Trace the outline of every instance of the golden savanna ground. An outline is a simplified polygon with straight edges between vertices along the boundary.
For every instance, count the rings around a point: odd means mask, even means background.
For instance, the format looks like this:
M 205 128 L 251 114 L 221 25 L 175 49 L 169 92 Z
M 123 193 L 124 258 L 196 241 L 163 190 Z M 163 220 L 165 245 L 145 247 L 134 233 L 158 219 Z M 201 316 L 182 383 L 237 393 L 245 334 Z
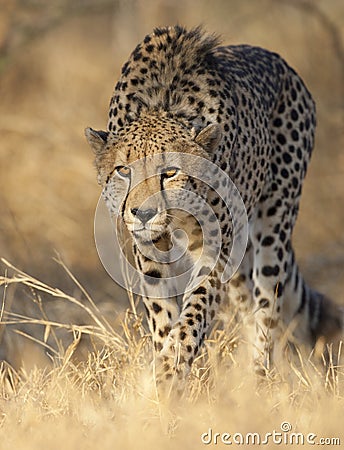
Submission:
M 343 234 L 344 202 L 344 5 L 342 0 L 219 0 L 207 1 L 131 0 L 125 1 L 1 0 L 0 7 L 0 254 L 2 258 L 0 285 L 0 358 L 4 361 L 0 368 L 0 449 L 61 449 L 202 448 L 201 435 L 212 430 L 212 446 L 225 446 L 214 433 L 264 433 L 282 432 L 283 439 L 290 439 L 292 431 L 317 434 L 313 442 L 320 443 L 320 438 L 340 438 L 343 446 L 344 370 L 335 357 L 327 372 L 320 357 L 302 349 L 300 354 L 286 354 L 267 381 L 260 385 L 250 371 L 248 349 L 240 337 L 240 325 L 233 322 L 230 314 L 222 314 L 194 368 L 185 398 L 159 402 L 155 392 L 150 361 L 152 357 L 151 343 L 139 306 L 130 306 L 126 295 L 108 276 L 99 262 L 93 239 L 94 210 L 100 193 L 92 163 L 92 155 L 83 136 L 84 127 L 104 128 L 107 120 L 107 105 L 121 66 L 134 46 L 155 26 L 178 23 L 188 26 L 203 24 L 210 31 L 221 33 L 225 43 L 248 43 L 262 46 L 282 54 L 304 79 L 317 102 L 318 125 L 315 151 L 306 181 L 294 240 L 298 259 L 308 282 L 340 303 L 344 303 L 344 239 Z M 293 430 L 281 432 L 282 422 L 289 422 Z M 273 444 L 270 440 L 269 448 L 285 448 L 285 444 Z M 335 441 L 327 447 L 336 448 Z

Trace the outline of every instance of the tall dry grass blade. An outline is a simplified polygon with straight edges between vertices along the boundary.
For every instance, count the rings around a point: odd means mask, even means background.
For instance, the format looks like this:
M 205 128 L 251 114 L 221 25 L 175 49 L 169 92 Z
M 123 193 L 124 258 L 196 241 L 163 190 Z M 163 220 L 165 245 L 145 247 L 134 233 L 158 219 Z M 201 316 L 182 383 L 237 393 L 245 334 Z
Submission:
M 74 338 L 72 342 L 67 348 L 65 352 L 61 367 L 60 366 L 59 374 L 62 374 L 65 369 L 68 365 L 72 357 L 80 342 L 82 335 L 82 333 L 78 330 L 74 330 Z
M 290 364 L 291 368 L 297 376 L 298 379 L 303 383 L 305 387 L 309 388 L 313 385 L 306 371 L 306 369 L 304 363 L 303 358 L 300 351 L 296 346 L 295 349 L 299 361 L 301 366 L 301 370 L 298 369 L 295 365 L 291 359 Z
M 55 332 L 55 327 L 51 327 L 50 321 L 44 309 L 42 299 L 40 295 L 33 289 L 31 289 L 32 294 L 34 298 L 35 303 L 38 307 L 43 319 L 47 321 L 45 328 L 44 338 L 44 342 L 47 342 L 48 338 L 50 334 L 52 335 L 56 346 L 58 348 L 59 352 L 63 353 L 63 349 L 62 345 Z
M 5 306 L 7 290 L 8 285 L 9 284 L 5 283 L 3 292 L 1 308 L 0 315 L 0 344 L 2 341 L 5 330 L 5 325 L 3 322 L 5 310 Z M 5 272 L 5 278 L 7 278 L 7 269 Z
M 5 302 L 7 290 L 8 284 L 6 283 L 4 283 L 4 288 L 3 292 L 1 308 L 0 313 L 0 324 L 3 320 L 5 307 Z M 5 279 L 7 279 L 7 269 L 5 272 Z
M 1 257 L 1 261 L 10 268 L 14 270 L 18 275 L 11 278 L 0 277 L 0 286 L 2 282 L 3 283 L 13 284 L 17 283 L 22 284 L 31 288 L 45 293 L 53 297 L 57 297 L 65 300 L 79 307 L 85 311 L 102 331 L 107 334 L 111 333 L 114 339 L 119 339 L 119 335 L 113 330 L 108 331 L 106 326 L 104 324 L 103 317 L 99 319 L 96 312 L 95 312 L 89 307 L 73 297 L 65 293 L 61 290 L 57 288 L 53 288 L 46 284 L 32 277 L 11 264 L 5 259 Z
M 101 316 L 102 320 L 111 332 L 114 329 L 102 314 L 98 307 L 89 294 L 86 290 L 72 273 L 66 265 L 62 260 L 60 256 L 57 253 L 57 257 L 53 259 L 62 267 L 71 279 L 80 290 L 83 294 L 94 310 Z

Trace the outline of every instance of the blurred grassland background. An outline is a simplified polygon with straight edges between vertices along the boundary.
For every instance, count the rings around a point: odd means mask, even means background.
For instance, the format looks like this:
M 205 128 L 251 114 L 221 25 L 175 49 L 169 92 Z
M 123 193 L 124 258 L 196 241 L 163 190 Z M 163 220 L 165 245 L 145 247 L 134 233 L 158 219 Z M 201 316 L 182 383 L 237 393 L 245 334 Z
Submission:
M 116 326 L 124 315 L 118 315 L 126 306 L 126 296 L 107 275 L 99 262 L 93 239 L 93 221 L 100 190 L 97 185 L 92 153 L 85 141 L 83 131 L 86 126 L 102 129 L 106 128 L 108 104 L 122 65 L 138 42 L 156 26 L 179 24 L 187 26 L 204 25 L 207 30 L 221 34 L 224 43 L 247 43 L 261 46 L 280 53 L 301 75 L 316 100 L 318 113 L 316 145 L 305 185 L 294 240 L 297 256 L 307 280 L 314 286 L 340 303 L 344 303 L 344 63 L 344 0 L 155 0 L 74 0 L 0 0 L 0 256 L 49 285 L 58 287 L 84 302 L 81 290 L 53 259 L 57 252 L 74 275 L 91 295 L 105 317 Z M 35 325 L 15 325 L 1 328 L 0 356 L 17 368 L 49 365 L 50 361 L 41 346 L 15 333 L 16 327 L 43 341 L 46 327 Z M 5 301 L 5 309 L 33 317 L 40 317 L 40 304 L 32 291 L 13 284 L 1 296 Z M 67 302 L 52 299 L 43 295 L 43 303 L 50 320 L 76 324 L 87 324 L 90 318 L 80 309 Z M 3 264 L 1 270 L 2 275 L 13 273 Z M 61 422 L 55 430 L 64 430 L 68 424 Z M 240 404 L 239 394 L 232 402 Z M 88 357 L 86 352 L 80 354 L 80 359 Z M 69 334 L 66 338 L 70 343 L 74 338 Z M 24 440 L 20 444 L 18 448 L 24 448 Z M 187 430 L 187 420 L 182 427 Z

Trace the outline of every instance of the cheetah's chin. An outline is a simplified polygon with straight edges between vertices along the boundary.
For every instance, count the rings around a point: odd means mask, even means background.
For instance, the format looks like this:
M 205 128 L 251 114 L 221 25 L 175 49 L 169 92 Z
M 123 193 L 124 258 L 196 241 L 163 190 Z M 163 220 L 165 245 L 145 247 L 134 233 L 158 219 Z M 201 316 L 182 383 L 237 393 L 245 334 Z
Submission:
M 164 229 L 160 230 L 155 230 L 149 229 L 142 227 L 143 228 L 132 230 L 131 232 L 134 238 L 146 243 L 154 243 L 161 239 L 165 234 L 165 230 Z

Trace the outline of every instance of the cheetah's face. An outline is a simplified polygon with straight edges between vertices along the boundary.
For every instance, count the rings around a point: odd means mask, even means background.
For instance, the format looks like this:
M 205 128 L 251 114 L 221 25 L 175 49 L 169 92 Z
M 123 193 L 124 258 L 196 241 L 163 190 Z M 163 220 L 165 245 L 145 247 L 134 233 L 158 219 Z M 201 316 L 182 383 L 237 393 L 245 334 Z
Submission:
M 210 125 L 197 134 L 174 121 L 149 117 L 133 123 L 118 135 L 86 129 L 86 134 L 88 141 L 95 151 L 99 182 L 103 187 L 106 201 L 111 213 L 122 217 L 129 231 L 137 238 L 147 241 L 154 241 L 171 230 L 178 219 L 178 205 L 187 203 L 187 196 L 191 188 L 189 177 L 187 173 L 193 172 L 186 169 L 188 164 L 187 157 L 189 153 L 209 159 L 209 153 L 219 144 L 221 133 L 217 125 Z
M 188 177 L 182 170 L 183 164 L 177 153 L 173 153 L 172 161 L 166 163 L 161 154 L 152 155 L 127 161 L 121 158 L 128 153 L 125 147 L 118 152 L 123 156 L 115 160 L 113 173 L 105 188 L 105 195 L 111 198 L 111 206 L 117 208 L 117 213 L 122 216 L 129 231 L 137 238 L 147 241 L 156 240 L 167 232 L 174 216 L 173 207 L 179 200 L 187 185 Z

